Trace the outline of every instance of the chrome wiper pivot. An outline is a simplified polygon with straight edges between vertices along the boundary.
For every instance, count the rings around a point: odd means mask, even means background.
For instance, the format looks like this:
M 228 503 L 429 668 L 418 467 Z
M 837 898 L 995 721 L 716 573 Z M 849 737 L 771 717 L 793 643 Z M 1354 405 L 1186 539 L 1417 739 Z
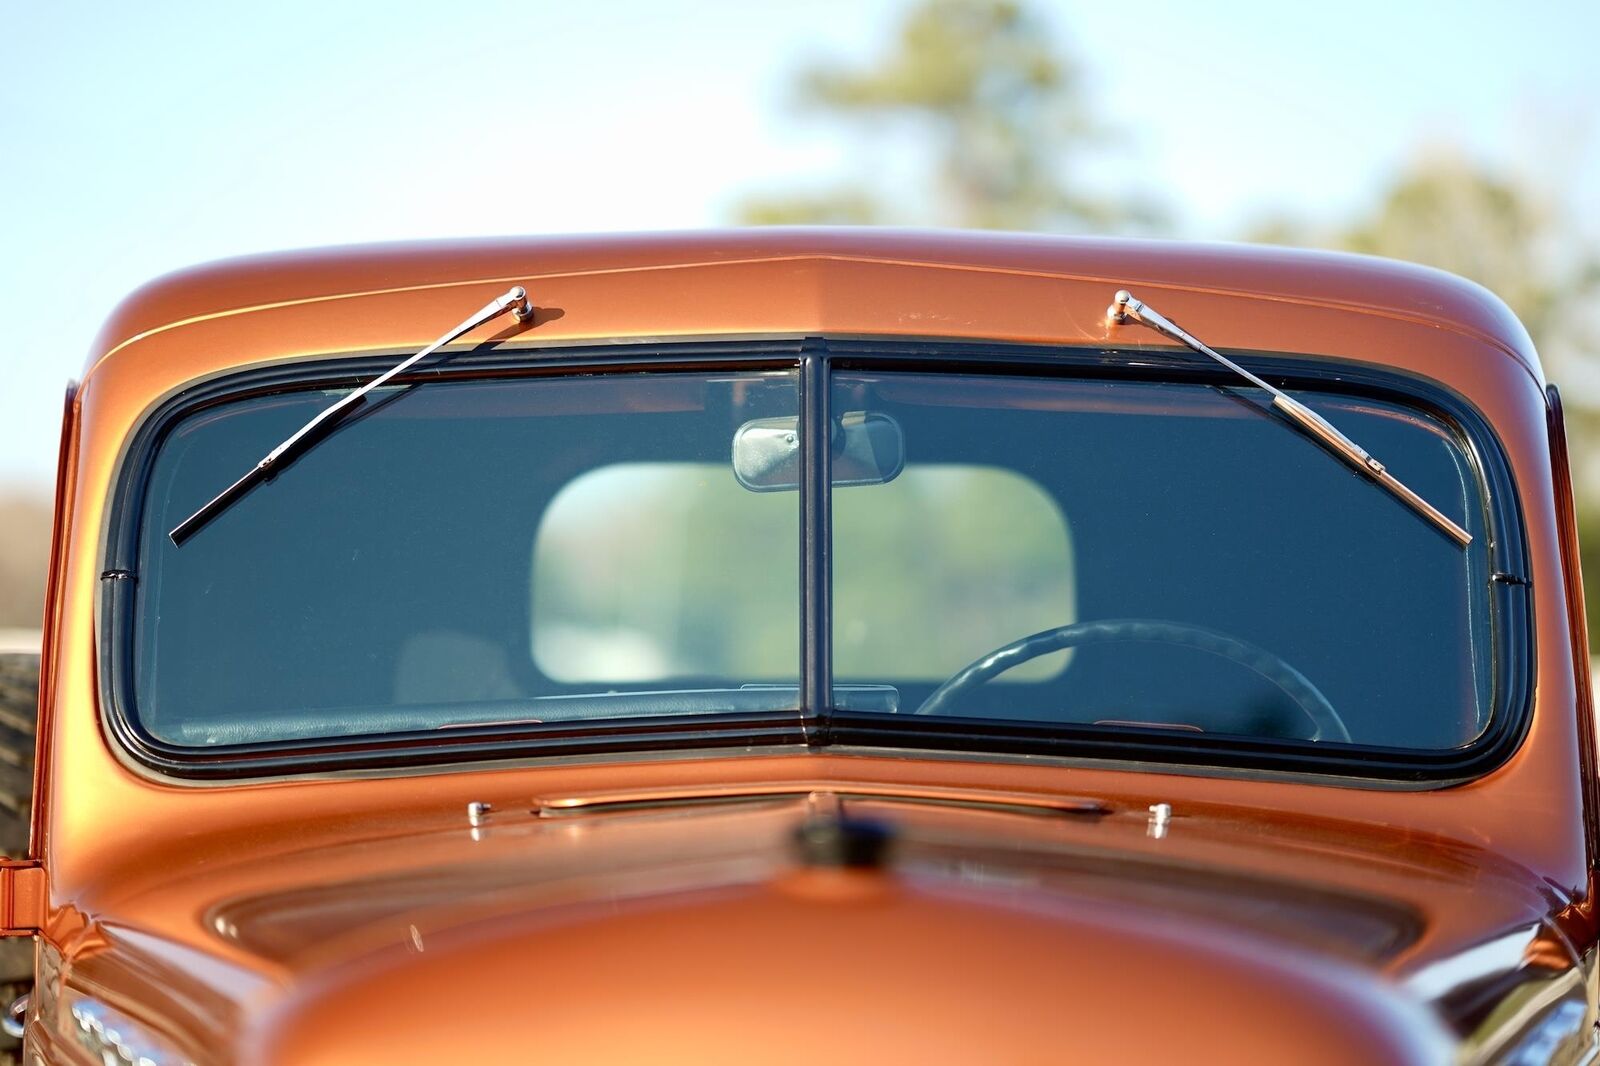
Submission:
M 347 394 L 323 410 L 269 452 L 243 476 L 171 530 L 168 536 L 179 547 L 257 485 L 272 478 L 277 470 L 307 450 L 340 420 L 361 403 L 368 394 L 384 385 L 445 345 L 509 311 L 518 322 L 532 319 L 533 311 L 523 286 L 514 286 L 435 341 L 370 381 Z
M 1107 317 L 1112 324 L 1137 323 L 1210 358 L 1271 395 L 1273 406 L 1329 450 L 1378 483 L 1462 546 L 1471 544 L 1471 534 L 1388 472 L 1384 465 L 1312 409 L 1213 349 L 1126 291 L 1121 289 L 1115 295 Z

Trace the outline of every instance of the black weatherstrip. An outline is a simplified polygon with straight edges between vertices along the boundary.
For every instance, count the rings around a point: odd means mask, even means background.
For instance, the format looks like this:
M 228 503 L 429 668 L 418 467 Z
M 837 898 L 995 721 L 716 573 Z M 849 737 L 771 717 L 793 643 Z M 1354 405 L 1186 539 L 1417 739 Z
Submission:
M 830 375 L 825 344 L 818 340 L 808 340 L 803 349 L 800 378 L 801 442 L 801 513 L 803 526 L 800 541 L 801 611 L 801 648 L 800 703 L 806 723 L 808 742 L 826 744 L 827 713 L 831 707 L 831 480 L 831 452 Z
M 831 705 L 831 373 L 838 369 L 947 372 L 1203 383 L 1232 388 L 1234 377 L 1218 368 L 1123 349 L 902 339 L 790 337 L 731 340 L 658 341 L 531 347 L 490 343 L 456 348 L 397 380 L 411 386 L 434 380 L 666 371 L 799 369 L 801 453 L 800 536 L 801 630 L 799 693 L 802 724 L 791 711 L 564 723 L 529 728 L 513 724 L 431 731 L 193 748 L 164 744 L 141 726 L 132 690 L 140 530 L 151 468 L 162 439 L 179 419 L 221 403 L 252 396 L 357 386 L 396 354 L 382 352 L 287 363 L 218 376 L 185 389 L 153 410 L 140 424 L 121 464 L 111 502 L 99 621 L 101 708 L 108 731 L 132 758 L 157 771 L 179 777 L 218 779 L 557 756 L 767 749 L 804 742 L 810 746 L 957 752 L 968 757 L 1043 756 L 1158 769 L 1198 765 L 1238 776 L 1289 774 L 1364 788 L 1454 783 L 1491 770 L 1518 748 L 1531 718 L 1535 653 L 1526 533 L 1513 473 L 1491 425 L 1468 401 L 1436 382 L 1390 369 L 1341 362 L 1333 375 L 1326 360 L 1290 354 L 1228 353 L 1281 387 L 1390 399 L 1435 415 L 1451 425 L 1487 489 L 1484 516 L 1493 654 L 1493 703 L 1488 732 L 1464 749 L 1420 751 L 1216 736 L 1172 736 L 1108 728 L 839 712 Z

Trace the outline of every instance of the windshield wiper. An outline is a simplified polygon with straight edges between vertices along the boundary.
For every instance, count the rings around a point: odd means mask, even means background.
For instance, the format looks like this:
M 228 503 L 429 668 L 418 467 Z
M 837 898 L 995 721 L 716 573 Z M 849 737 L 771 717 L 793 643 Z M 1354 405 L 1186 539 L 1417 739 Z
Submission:
M 1473 540 L 1470 533 L 1389 473 L 1384 465 L 1310 408 L 1214 350 L 1124 290 L 1119 290 L 1107 313 L 1113 325 L 1133 321 L 1214 360 L 1272 396 L 1272 405 L 1329 450 L 1375 481 L 1464 547 Z
M 278 469 L 306 451 L 347 414 L 361 404 L 367 395 L 450 342 L 509 311 L 519 323 L 529 320 L 534 312 L 522 286 L 514 286 L 435 341 L 367 383 L 350 392 L 323 410 L 269 452 L 243 476 L 171 530 L 169 535 L 174 545 L 180 546 L 259 483 L 270 480 Z

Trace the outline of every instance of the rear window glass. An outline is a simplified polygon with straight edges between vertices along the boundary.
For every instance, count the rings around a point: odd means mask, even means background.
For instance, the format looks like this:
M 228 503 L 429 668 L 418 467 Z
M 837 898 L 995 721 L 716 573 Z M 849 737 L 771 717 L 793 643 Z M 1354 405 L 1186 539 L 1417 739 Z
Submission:
M 542 674 L 560 682 L 639 682 L 719 675 L 766 681 L 794 676 L 798 617 L 772 607 L 789 601 L 798 580 L 798 556 L 773 550 L 794 540 L 797 502 L 793 493 L 751 494 L 729 475 L 728 464 L 657 463 L 615 464 L 583 474 L 556 493 L 533 541 L 533 663 Z M 1071 543 L 1065 519 L 1055 501 L 1031 479 L 1000 467 L 917 463 L 884 485 L 840 487 L 834 496 L 834 667 L 843 679 L 877 683 L 892 652 L 898 680 L 939 681 L 980 653 L 1009 639 L 1018 625 L 1042 629 L 1075 619 Z M 1014 684 L 1058 673 L 1067 653 L 1011 670 L 999 683 Z

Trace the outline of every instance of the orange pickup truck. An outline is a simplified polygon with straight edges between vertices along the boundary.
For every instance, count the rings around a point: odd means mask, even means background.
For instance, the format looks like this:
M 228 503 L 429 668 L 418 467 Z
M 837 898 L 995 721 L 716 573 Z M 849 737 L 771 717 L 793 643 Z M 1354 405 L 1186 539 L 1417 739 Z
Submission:
M 772 231 L 402 245 L 276 255 L 207 266 L 153 282 L 114 312 L 67 401 L 44 639 L 32 847 L 0 873 L 3 931 L 35 942 L 35 987 L 11 1009 L 27 1063 L 758 1062 L 1591 1063 L 1597 1052 L 1595 747 L 1575 529 L 1559 402 L 1521 326 L 1490 293 L 1447 275 L 1381 260 L 1253 248 L 947 233 Z

